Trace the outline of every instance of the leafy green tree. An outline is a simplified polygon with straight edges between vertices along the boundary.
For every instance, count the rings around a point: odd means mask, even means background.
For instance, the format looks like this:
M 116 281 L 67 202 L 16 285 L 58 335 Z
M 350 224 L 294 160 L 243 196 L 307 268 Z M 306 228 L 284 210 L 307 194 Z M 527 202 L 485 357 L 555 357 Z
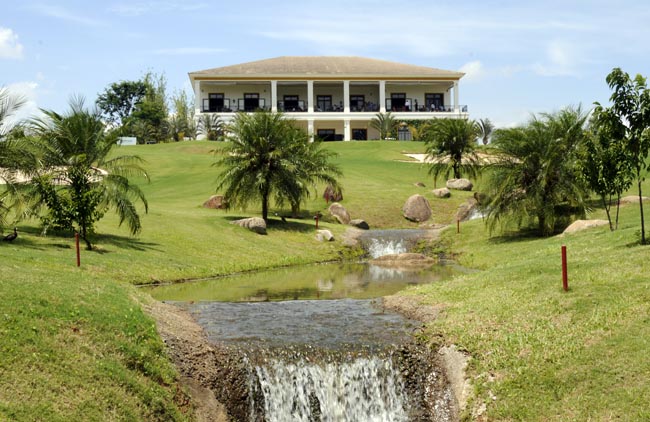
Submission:
M 166 141 L 169 136 L 169 125 L 168 121 L 169 109 L 167 104 L 166 81 L 164 75 L 157 75 L 151 72 L 147 72 L 141 81 L 146 87 L 144 98 L 137 104 L 128 121 L 132 130 L 136 131 L 136 136 L 142 135 L 142 133 L 138 133 L 136 129 L 141 129 L 146 126 L 140 122 L 145 122 L 147 125 L 147 134 L 150 140 L 156 142 Z M 147 141 L 141 141 L 142 144 Z
M 388 138 L 396 138 L 396 134 L 398 127 L 398 122 L 394 118 L 390 112 L 385 113 L 377 113 L 370 123 L 370 126 L 378 131 L 379 133 L 380 140 L 385 140 Z
M 580 163 L 583 175 L 590 189 L 598 195 L 606 212 L 610 229 L 618 228 L 618 220 L 621 194 L 630 187 L 635 173 L 624 140 L 624 133 L 617 132 L 624 129 L 623 125 L 610 125 L 617 120 L 612 118 L 611 111 L 598 106 L 593 115 L 590 126 L 590 130 L 585 138 Z M 610 210 L 615 197 L 616 208 L 615 227 L 612 221 Z
M 141 222 L 134 200 L 142 202 L 147 213 L 148 204 L 142 191 L 128 180 L 132 176 L 143 176 L 148 179 L 148 175 L 141 165 L 142 161 L 138 156 L 110 154 L 118 141 L 114 132 L 107 132 L 99 110 L 88 111 L 82 98 L 71 100 L 70 111 L 62 115 L 50 110 L 44 110 L 45 117 L 32 122 L 36 136 L 33 146 L 38 152 L 41 165 L 31 183 L 34 199 L 46 207 L 48 213 L 44 218 L 45 223 L 54 227 L 78 232 L 90 251 L 92 247 L 89 237 L 94 231 L 94 225 L 110 208 L 117 213 L 121 224 L 126 223 L 134 236 L 141 230 Z
M 643 204 L 642 197 L 642 183 L 648 168 L 647 158 L 650 151 L 650 90 L 648 90 L 646 78 L 639 74 L 633 79 L 619 68 L 615 68 L 606 78 L 607 84 L 613 92 L 610 98 L 612 106 L 604 109 L 598 102 L 596 112 L 601 114 L 600 118 L 601 122 L 607 121 L 606 126 L 611 137 L 616 140 L 624 142 L 630 164 L 633 169 L 634 178 L 637 182 L 641 222 L 641 243 L 646 244 Z
M 190 127 L 193 123 L 194 119 L 194 112 L 193 101 L 189 98 L 184 90 L 179 90 L 172 95 L 171 102 L 174 111 L 173 116 L 169 118 L 169 124 L 172 135 L 176 141 L 182 140 L 181 135 L 186 136 L 190 131 Z
M 580 169 L 577 164 L 579 148 L 585 137 L 586 114 L 579 107 L 565 109 L 553 114 L 543 114 L 539 117 L 534 117 L 523 127 L 496 130 L 493 139 L 493 144 L 498 150 L 498 159 L 490 165 L 491 169 L 487 183 L 488 202 L 486 206 L 486 220 L 491 232 L 497 224 L 514 221 L 520 226 L 525 223 L 537 221 L 537 227 L 541 235 L 547 236 L 553 234 L 560 223 L 565 223 L 574 215 L 584 216 L 588 194 L 588 190 L 579 174 Z
M 128 119 L 137 106 L 144 98 L 147 90 L 147 86 L 143 80 L 136 81 L 122 81 L 113 83 L 105 89 L 103 93 L 97 97 L 96 104 L 99 108 L 106 119 L 110 122 L 121 126 L 127 123 Z
M 243 207 L 252 202 L 260 202 L 262 206 L 262 218 L 267 221 L 270 201 L 274 199 L 279 206 L 286 201 L 298 205 L 308 192 L 309 187 L 317 181 L 336 183 L 334 176 L 341 173 L 330 161 L 334 154 L 321 148 L 319 143 L 309 144 L 309 136 L 304 130 L 297 128 L 292 120 L 288 119 L 281 113 L 259 111 L 254 113 L 239 113 L 229 128 L 228 142 L 221 151 L 221 157 L 213 164 L 223 169 L 219 176 L 218 190 L 225 189 L 224 195 L 231 205 Z
M 434 185 L 439 175 L 443 175 L 447 179 L 451 173 L 454 178 L 460 178 L 464 175 L 475 177 L 478 173 L 480 166 L 479 160 L 475 150 L 475 143 L 478 133 L 478 126 L 474 121 L 463 119 L 434 119 L 422 129 L 422 138 L 425 142 L 427 157 L 430 162 L 429 174 L 434 175 Z
M 494 126 L 490 120 L 486 118 L 487 119 L 478 119 L 477 123 L 479 131 L 479 136 L 481 140 L 483 145 L 487 145 L 492 134 L 494 130 Z
M 200 116 L 198 124 L 198 131 L 204 135 L 207 140 L 215 141 L 220 139 L 224 136 L 225 125 L 218 115 L 205 113 Z

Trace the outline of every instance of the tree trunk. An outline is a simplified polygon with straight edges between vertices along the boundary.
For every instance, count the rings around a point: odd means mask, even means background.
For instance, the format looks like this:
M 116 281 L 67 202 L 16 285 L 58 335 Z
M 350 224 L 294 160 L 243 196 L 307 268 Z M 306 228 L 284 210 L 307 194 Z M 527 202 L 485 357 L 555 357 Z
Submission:
M 609 224 L 610 228 L 610 231 L 614 231 L 610 214 L 611 201 L 611 197 L 609 204 L 608 204 L 606 200 L 605 195 L 602 195 L 601 198 L 603 205 L 605 209 Z
M 615 226 L 617 230 L 618 228 L 619 215 L 620 205 L 620 193 L 618 193 L 617 196 L 617 202 L 616 213 Z
M 262 217 L 265 222 L 267 222 L 268 216 L 268 192 L 262 192 Z

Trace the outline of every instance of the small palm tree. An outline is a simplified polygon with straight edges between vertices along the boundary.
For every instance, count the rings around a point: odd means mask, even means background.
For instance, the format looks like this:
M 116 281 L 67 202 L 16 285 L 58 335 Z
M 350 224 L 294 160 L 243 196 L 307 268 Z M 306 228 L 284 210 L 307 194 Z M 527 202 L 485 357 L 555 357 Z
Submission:
M 421 129 L 426 148 L 427 158 L 430 162 L 429 174 L 434 175 L 434 185 L 441 174 L 447 179 L 451 173 L 455 179 L 464 176 L 475 177 L 480 169 L 478 157 L 475 151 L 475 142 L 478 132 L 478 126 L 474 121 L 463 119 L 434 119 Z
M 259 111 L 251 114 L 239 113 L 229 128 L 228 144 L 221 150 L 221 157 L 213 164 L 223 168 L 217 190 L 225 189 L 224 195 L 232 205 L 244 207 L 252 202 L 261 201 L 263 219 L 267 221 L 270 201 L 272 197 L 278 205 L 288 200 L 294 209 L 309 193 L 309 189 L 317 180 L 337 184 L 334 175 L 340 174 L 338 168 L 329 161 L 333 154 L 321 148 L 320 143 L 309 143 L 309 136 L 304 130 L 297 128 L 292 120 L 286 119 L 282 113 Z
M 386 113 L 377 113 L 370 123 L 370 126 L 375 129 L 379 131 L 380 140 L 384 140 L 388 138 L 394 138 L 398 127 L 398 122 L 394 118 L 390 112 Z
M 225 125 L 218 115 L 214 114 L 202 114 L 199 120 L 198 127 L 198 131 L 206 136 L 206 139 L 213 141 L 221 139 L 224 135 Z
M 487 119 L 481 119 L 477 121 L 478 126 L 479 130 L 479 136 L 481 140 L 483 145 L 487 145 L 492 134 L 494 130 L 494 126 L 490 120 L 486 118 Z
M 488 187 L 487 222 L 492 231 L 499 222 L 515 221 L 519 226 L 531 220 L 536 220 L 539 233 L 546 236 L 553 234 L 559 223 L 573 215 L 583 216 L 586 207 L 585 202 L 588 197 L 588 191 L 579 173 L 580 169 L 578 165 L 579 149 L 585 137 L 586 114 L 579 107 L 566 109 L 554 114 L 544 114 L 534 118 L 523 127 L 497 130 L 494 136 L 494 145 L 498 149 L 499 159 L 492 163 Z
M 142 202 L 147 213 L 148 204 L 142 191 L 128 180 L 132 176 L 144 176 L 148 181 L 148 175 L 141 165 L 143 161 L 138 156 L 110 154 L 119 141 L 115 134 L 107 131 L 98 110 L 90 111 L 84 108 L 83 98 L 71 100 L 70 111 L 62 115 L 50 110 L 44 110 L 45 117 L 31 122 L 36 136 L 33 145 L 39 156 L 41 165 L 31 183 L 34 198 L 44 205 L 49 213 L 43 218 L 46 223 L 64 229 L 77 231 L 86 243 L 89 250 L 93 248 L 88 237 L 94 230 L 94 225 L 110 208 L 119 215 L 120 225 L 125 222 L 134 236 L 141 230 L 141 222 L 134 200 Z

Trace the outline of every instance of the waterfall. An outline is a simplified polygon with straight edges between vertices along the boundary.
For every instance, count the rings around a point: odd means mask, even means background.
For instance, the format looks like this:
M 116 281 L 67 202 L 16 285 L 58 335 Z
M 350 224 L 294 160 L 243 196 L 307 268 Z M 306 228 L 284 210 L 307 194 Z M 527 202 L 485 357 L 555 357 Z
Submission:
M 369 357 L 359 357 L 347 362 L 333 362 L 315 363 L 309 359 L 302 359 L 288 363 L 275 358 L 267 359 L 262 364 L 254 365 L 249 383 L 252 393 L 250 421 L 284 422 L 288 421 L 305 422 L 319 421 L 326 422 L 361 421 L 376 422 L 407 421 L 406 394 L 401 375 L 394 367 L 390 358 Z
M 368 252 L 372 258 L 377 258 L 385 255 L 394 254 L 398 254 L 407 252 L 407 247 L 402 239 L 383 239 L 371 238 L 368 247 Z

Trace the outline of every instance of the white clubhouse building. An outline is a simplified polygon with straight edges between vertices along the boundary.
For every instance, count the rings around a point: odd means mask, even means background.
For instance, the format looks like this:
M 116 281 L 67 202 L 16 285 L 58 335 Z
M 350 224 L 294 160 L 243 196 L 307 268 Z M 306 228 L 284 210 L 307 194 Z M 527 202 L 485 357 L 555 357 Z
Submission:
M 396 120 L 425 120 L 433 118 L 468 118 L 467 106 L 459 104 L 459 81 L 464 74 L 459 72 L 358 57 L 301 57 L 286 56 L 205 70 L 189 73 L 195 96 L 196 115 L 203 113 L 217 113 L 223 121 L 230 122 L 238 111 L 251 112 L 259 109 L 283 112 L 305 127 L 310 134 L 326 140 L 355 140 L 378 139 L 379 133 L 370 126 L 371 120 L 379 113 L 391 112 Z

